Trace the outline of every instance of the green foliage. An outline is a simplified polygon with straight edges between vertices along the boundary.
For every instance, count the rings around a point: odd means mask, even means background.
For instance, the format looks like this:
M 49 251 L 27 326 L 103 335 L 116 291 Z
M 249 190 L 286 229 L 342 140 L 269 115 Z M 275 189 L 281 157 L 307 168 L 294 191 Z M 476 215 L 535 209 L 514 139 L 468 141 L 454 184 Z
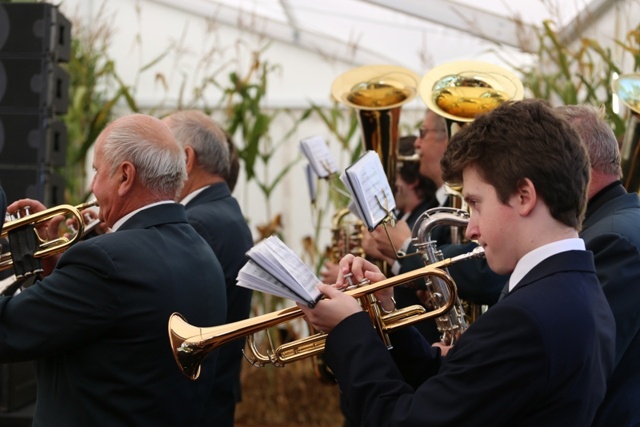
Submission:
M 107 50 L 111 37 L 111 31 L 108 23 L 98 18 L 104 12 L 101 7 L 89 26 L 75 21 L 72 26 L 71 55 L 70 61 L 65 66 L 70 78 L 69 101 L 68 111 L 63 118 L 67 128 L 67 165 L 61 172 L 66 180 L 65 200 L 74 205 L 86 200 L 88 194 L 86 190 L 86 172 L 87 154 L 99 134 L 111 119 L 113 110 L 122 97 L 126 98 L 131 109 L 136 111 L 135 101 L 124 84 L 116 74 L 114 62 L 108 55 Z M 106 88 L 113 85 L 114 82 L 117 89 L 114 94 L 109 94 Z
M 625 133 L 625 124 L 623 119 L 613 112 L 612 101 L 613 96 L 612 83 L 614 76 L 622 73 L 619 60 L 615 58 L 610 47 L 606 47 L 594 39 L 583 37 L 571 44 L 565 43 L 551 21 L 545 21 L 537 32 L 538 49 L 534 64 L 520 69 L 524 86 L 530 91 L 532 97 L 549 100 L 553 104 L 567 105 L 576 104 L 602 105 L 606 110 L 608 119 L 618 137 Z M 640 25 L 637 28 L 629 32 L 625 40 L 616 40 L 615 44 L 634 59 L 634 71 L 640 70 Z
M 222 89 L 223 93 L 221 104 L 226 106 L 226 116 L 224 126 L 230 135 L 239 136 L 235 141 L 239 141 L 238 146 L 238 154 L 243 163 L 247 182 L 254 181 L 264 196 L 266 204 L 267 216 L 271 217 L 270 197 L 295 164 L 300 160 L 299 156 L 294 160 L 283 165 L 275 171 L 275 175 L 271 178 L 275 162 L 272 161 L 275 155 L 296 131 L 301 122 L 307 119 L 308 115 L 304 113 L 299 119 L 287 109 L 268 110 L 263 107 L 268 85 L 268 76 L 278 68 L 261 61 L 258 53 L 254 53 L 254 61 L 246 76 L 242 78 L 235 72 L 231 72 L 228 76 L 229 82 L 225 85 L 221 85 L 214 80 L 210 80 Z M 288 130 L 279 140 L 274 141 L 271 134 L 271 126 L 279 114 L 287 114 L 292 122 Z M 260 169 L 263 173 L 259 174 Z

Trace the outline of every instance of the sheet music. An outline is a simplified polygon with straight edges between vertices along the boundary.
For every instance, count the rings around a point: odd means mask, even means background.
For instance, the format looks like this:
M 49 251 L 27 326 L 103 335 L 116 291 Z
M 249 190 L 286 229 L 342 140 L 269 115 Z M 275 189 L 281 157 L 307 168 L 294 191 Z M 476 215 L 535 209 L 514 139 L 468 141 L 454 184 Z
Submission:
M 237 285 L 248 288 L 291 299 L 297 302 L 313 306 L 319 300 L 322 295 L 317 289 L 317 285 L 320 281 L 299 257 L 276 236 L 272 236 L 257 244 L 246 253 L 250 260 L 240 271 L 237 278 Z
M 305 168 L 305 173 L 310 199 L 312 204 L 314 204 L 317 198 L 317 190 L 316 179 L 317 179 L 316 175 L 313 171 L 313 169 L 310 164 L 307 164 Z
M 313 136 L 302 140 L 301 139 L 300 146 L 302 152 L 308 160 L 316 175 L 321 178 L 327 178 L 330 174 L 338 172 L 338 168 L 334 159 L 324 138 L 320 136 Z
M 370 232 L 385 219 L 396 207 L 395 201 L 387 178 L 384 172 L 379 156 L 375 151 L 369 150 L 359 159 L 345 170 L 341 177 L 342 181 L 352 195 L 352 200 L 357 207 L 355 214 L 366 224 Z

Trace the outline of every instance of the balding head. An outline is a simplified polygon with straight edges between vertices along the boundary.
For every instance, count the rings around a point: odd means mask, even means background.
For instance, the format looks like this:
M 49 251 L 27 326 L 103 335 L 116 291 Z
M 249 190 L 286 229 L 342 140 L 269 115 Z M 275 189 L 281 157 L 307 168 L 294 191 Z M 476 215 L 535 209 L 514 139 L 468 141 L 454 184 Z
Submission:
M 98 139 L 95 148 L 99 146 L 105 162 L 109 165 L 111 173 L 115 173 L 119 166 L 125 161 L 133 164 L 136 170 L 137 179 L 145 189 L 163 199 L 169 196 L 172 200 L 183 186 L 186 176 L 184 152 L 177 143 L 170 130 L 162 121 L 154 117 L 142 114 L 132 114 L 117 119 L 108 125 Z

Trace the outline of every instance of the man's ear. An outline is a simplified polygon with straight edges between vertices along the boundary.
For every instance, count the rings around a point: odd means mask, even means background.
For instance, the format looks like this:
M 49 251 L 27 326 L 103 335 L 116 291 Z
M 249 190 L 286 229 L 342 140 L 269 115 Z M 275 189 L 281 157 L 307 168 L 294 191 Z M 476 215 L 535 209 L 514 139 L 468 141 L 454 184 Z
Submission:
M 530 179 L 524 177 L 518 184 L 518 188 L 516 192 L 516 199 L 517 207 L 519 211 L 522 216 L 527 216 L 533 210 L 536 205 L 537 201 L 537 193 L 534 185 Z
M 188 146 L 185 147 L 186 163 L 186 170 L 187 174 L 190 174 L 193 168 L 195 167 L 196 163 L 196 154 L 192 147 Z
M 118 188 L 118 194 L 122 196 L 126 195 L 133 187 L 136 177 L 136 173 L 135 166 L 131 163 L 125 160 L 118 168 L 116 173 L 119 177 L 120 181 L 120 184 Z

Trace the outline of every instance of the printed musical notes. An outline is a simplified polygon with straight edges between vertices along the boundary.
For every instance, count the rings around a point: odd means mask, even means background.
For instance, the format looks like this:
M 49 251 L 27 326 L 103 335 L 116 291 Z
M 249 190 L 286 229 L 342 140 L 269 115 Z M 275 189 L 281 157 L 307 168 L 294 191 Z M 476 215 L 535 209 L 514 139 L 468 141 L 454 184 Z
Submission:
M 257 244 L 246 253 L 249 260 L 239 272 L 236 285 L 289 299 L 313 307 L 322 295 L 316 287 L 320 281 L 300 258 L 276 236 L 270 236 Z
M 345 170 L 340 178 L 352 195 L 352 202 L 349 207 L 365 224 L 370 232 L 374 229 L 384 220 L 390 217 L 396 206 L 394 197 L 378 154 L 371 149 Z
M 303 139 L 300 143 L 300 147 L 302 152 L 308 160 L 315 174 L 320 178 L 327 178 L 331 173 L 336 173 L 338 169 L 335 161 L 324 138 L 320 136 L 314 136 Z

